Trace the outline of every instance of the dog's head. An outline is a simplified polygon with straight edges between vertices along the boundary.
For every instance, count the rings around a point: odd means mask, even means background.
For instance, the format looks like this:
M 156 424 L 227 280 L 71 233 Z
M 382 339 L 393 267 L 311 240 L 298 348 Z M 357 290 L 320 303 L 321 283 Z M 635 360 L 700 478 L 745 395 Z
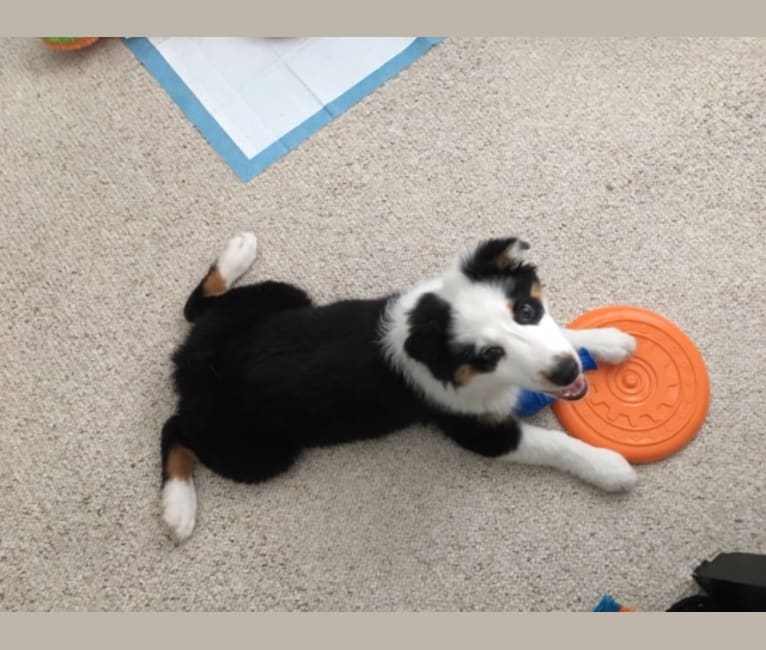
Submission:
M 588 389 L 577 353 L 547 309 L 536 267 L 523 259 L 529 244 L 519 239 L 510 237 L 485 241 L 437 281 L 419 292 L 406 312 L 406 332 L 402 330 L 403 352 L 408 358 L 405 365 L 421 364 L 435 381 L 459 391 L 471 387 L 476 393 L 490 395 L 515 387 L 551 393 L 562 399 L 579 399 Z

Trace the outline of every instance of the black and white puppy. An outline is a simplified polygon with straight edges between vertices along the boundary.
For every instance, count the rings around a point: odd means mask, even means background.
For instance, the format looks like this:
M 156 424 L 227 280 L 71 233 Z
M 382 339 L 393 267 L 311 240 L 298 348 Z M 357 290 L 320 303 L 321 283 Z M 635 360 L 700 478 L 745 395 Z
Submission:
M 522 258 L 529 244 L 514 237 L 486 240 L 439 276 L 400 293 L 372 299 L 349 300 L 315 306 L 303 290 L 289 284 L 268 281 L 232 289 L 233 283 L 250 267 L 256 256 L 256 237 L 249 232 L 234 237 L 186 302 L 184 314 L 194 326 L 174 356 L 178 409 L 162 430 L 163 517 L 177 539 L 183 540 L 193 532 L 197 502 L 191 474 L 197 460 L 224 477 L 243 482 L 262 481 L 285 471 L 305 448 L 380 436 L 414 424 L 433 425 L 465 449 L 502 460 L 556 467 L 610 492 L 633 487 L 637 474 L 619 453 L 589 445 L 562 432 L 543 429 L 517 420 L 512 414 L 521 389 L 549 392 L 563 399 L 581 399 L 588 387 L 575 349 L 585 347 L 601 362 L 620 363 L 636 348 L 634 338 L 616 329 L 569 330 L 558 326 L 547 310 L 536 268 Z

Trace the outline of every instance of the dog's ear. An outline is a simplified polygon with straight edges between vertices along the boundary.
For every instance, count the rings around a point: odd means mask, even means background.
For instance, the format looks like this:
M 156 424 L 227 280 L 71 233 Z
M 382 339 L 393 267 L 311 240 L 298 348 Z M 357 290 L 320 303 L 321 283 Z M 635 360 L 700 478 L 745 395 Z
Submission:
M 461 267 L 464 274 L 472 280 L 478 280 L 511 273 L 522 265 L 524 261 L 524 252 L 530 248 L 529 244 L 525 241 L 515 237 L 509 237 L 485 240 L 478 245 L 474 252 L 463 260 Z
M 423 294 L 408 316 L 409 326 L 409 334 L 404 344 L 404 349 L 409 356 L 427 366 L 435 376 L 440 378 L 444 373 L 444 367 L 448 362 L 449 353 L 448 340 L 451 316 L 449 303 L 432 293 Z

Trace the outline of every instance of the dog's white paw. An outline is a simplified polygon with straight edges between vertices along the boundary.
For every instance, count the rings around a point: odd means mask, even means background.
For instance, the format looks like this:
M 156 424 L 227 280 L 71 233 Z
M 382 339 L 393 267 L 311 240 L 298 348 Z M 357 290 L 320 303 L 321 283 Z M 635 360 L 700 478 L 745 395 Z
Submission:
M 193 483 L 189 480 L 170 479 L 165 482 L 162 493 L 163 519 L 178 542 L 185 541 L 191 534 L 195 525 L 196 509 L 196 493 Z
M 613 492 L 630 490 L 636 485 L 638 478 L 636 472 L 627 460 L 620 454 L 612 450 L 593 447 L 588 454 L 589 466 L 588 471 L 581 477 L 586 481 L 606 491 Z
M 624 361 L 636 350 L 637 342 L 633 336 L 613 327 L 596 329 L 591 333 L 592 339 L 587 346 L 588 351 L 597 359 L 612 364 L 617 364 Z
M 228 288 L 247 271 L 256 259 L 257 251 L 257 237 L 251 232 L 244 232 L 238 234 L 231 239 L 219 257 L 216 264 L 219 272 L 225 281 Z

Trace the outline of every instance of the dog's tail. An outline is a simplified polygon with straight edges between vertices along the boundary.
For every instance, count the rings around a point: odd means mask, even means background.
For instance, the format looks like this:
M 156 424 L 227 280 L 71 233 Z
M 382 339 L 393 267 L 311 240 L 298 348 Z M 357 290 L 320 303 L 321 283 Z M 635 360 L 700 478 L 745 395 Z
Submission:
M 161 437 L 162 471 L 162 496 L 163 518 L 179 543 L 191 535 L 194 527 L 197 507 L 196 493 L 192 477 L 192 473 L 197 461 L 195 454 L 180 442 L 181 425 L 179 416 L 175 415 L 166 421 L 163 427 Z

